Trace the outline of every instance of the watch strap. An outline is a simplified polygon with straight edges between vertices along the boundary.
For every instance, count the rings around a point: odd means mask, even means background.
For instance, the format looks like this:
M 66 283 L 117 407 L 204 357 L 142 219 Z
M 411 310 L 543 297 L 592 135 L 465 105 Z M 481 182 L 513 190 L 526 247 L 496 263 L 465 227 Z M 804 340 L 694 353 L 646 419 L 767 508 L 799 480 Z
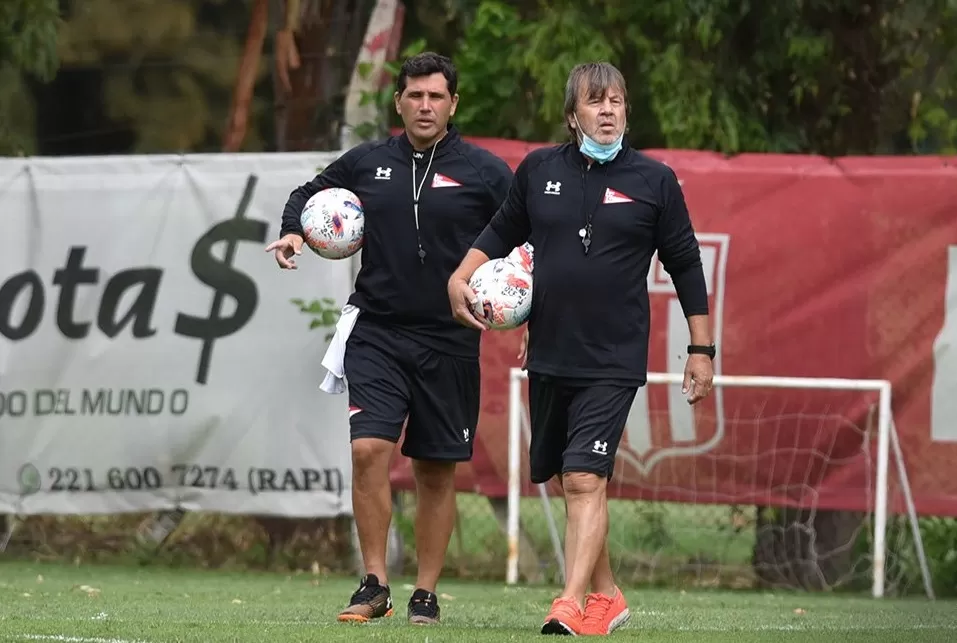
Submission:
M 714 359 L 716 352 L 716 348 L 713 343 L 710 345 L 698 345 L 690 344 L 687 348 L 688 354 L 703 354 L 708 356 L 709 358 Z

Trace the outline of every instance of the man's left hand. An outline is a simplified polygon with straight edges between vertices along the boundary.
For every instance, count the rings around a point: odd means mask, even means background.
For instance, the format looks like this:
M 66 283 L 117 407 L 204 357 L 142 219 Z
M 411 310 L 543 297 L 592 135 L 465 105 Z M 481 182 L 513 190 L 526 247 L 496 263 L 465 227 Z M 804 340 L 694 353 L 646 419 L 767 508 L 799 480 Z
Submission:
M 699 354 L 690 354 L 687 359 L 682 388 L 682 393 L 688 395 L 688 403 L 692 405 L 705 398 L 711 391 L 714 374 L 712 361 L 708 356 Z

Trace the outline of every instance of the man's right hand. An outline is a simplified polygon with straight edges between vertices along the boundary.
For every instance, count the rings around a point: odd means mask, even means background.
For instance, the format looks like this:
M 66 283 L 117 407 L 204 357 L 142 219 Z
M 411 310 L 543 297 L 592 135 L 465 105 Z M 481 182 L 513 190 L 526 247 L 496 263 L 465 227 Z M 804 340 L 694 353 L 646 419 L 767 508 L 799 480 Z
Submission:
M 277 263 L 282 269 L 293 270 L 297 269 L 296 262 L 291 258 L 295 255 L 300 255 L 303 243 L 303 239 L 300 235 L 293 233 L 288 233 L 280 239 L 272 243 L 265 248 L 265 252 L 274 252 Z
M 453 275 L 448 284 L 448 293 L 454 318 L 462 325 L 480 330 L 487 330 L 489 325 L 475 312 L 474 307 L 476 300 L 476 294 L 466 281 Z

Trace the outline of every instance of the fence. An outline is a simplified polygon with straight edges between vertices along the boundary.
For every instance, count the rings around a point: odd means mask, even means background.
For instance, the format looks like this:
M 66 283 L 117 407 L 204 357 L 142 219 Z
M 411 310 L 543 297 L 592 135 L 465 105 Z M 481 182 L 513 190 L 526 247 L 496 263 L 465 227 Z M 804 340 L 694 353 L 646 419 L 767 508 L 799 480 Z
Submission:
M 333 156 L 318 154 L 6 160 L 0 163 L 0 204 L 3 208 L 0 295 L 0 514 L 21 515 L 10 551 L 46 555 L 136 554 L 134 533 L 153 512 L 186 511 L 186 519 L 168 542 L 166 557 L 201 555 L 220 565 L 233 561 L 344 569 L 342 554 L 349 551 L 350 479 L 345 399 L 319 394 L 320 360 L 335 313 L 351 289 L 352 266 L 302 256 L 296 273 L 281 273 L 261 247 L 278 232 L 279 211 L 289 191 Z M 702 245 L 720 354 L 715 363 L 723 374 L 888 379 L 892 384 L 894 415 L 917 510 L 923 516 L 955 516 L 957 485 L 947 473 L 957 452 L 955 415 L 957 302 L 957 170 L 940 159 L 826 159 L 652 151 L 679 173 Z M 711 423 L 686 417 L 670 391 L 648 389 L 648 409 L 636 408 L 626 435 L 639 460 L 612 489 L 617 570 L 632 581 L 821 586 L 791 563 L 811 559 L 820 572 L 820 540 L 849 555 L 836 577 L 868 577 L 853 566 L 867 560 L 866 523 L 874 500 L 846 490 L 867 488 L 869 400 L 859 397 L 753 394 L 710 409 Z M 488 333 L 483 344 L 482 408 L 474 461 L 458 469 L 460 522 L 450 547 L 448 573 L 503 578 L 506 559 L 508 370 L 516 364 L 518 332 Z M 559 574 L 544 509 L 562 515 L 555 488 L 543 503 L 539 489 L 524 487 L 522 505 L 525 580 L 553 580 Z M 685 331 L 666 275 L 655 269 L 649 277 L 652 306 L 651 370 L 679 372 Z M 397 502 L 395 542 L 412 565 L 412 481 L 408 462 L 398 458 L 393 473 Z M 901 566 L 911 565 L 906 524 L 898 524 L 904 497 L 891 492 L 889 550 Z M 515 166 L 531 146 L 520 142 L 478 140 Z M 775 455 L 761 462 L 752 457 L 757 445 Z M 759 572 L 769 555 L 778 579 Z M 794 553 L 781 543 L 801 533 Z

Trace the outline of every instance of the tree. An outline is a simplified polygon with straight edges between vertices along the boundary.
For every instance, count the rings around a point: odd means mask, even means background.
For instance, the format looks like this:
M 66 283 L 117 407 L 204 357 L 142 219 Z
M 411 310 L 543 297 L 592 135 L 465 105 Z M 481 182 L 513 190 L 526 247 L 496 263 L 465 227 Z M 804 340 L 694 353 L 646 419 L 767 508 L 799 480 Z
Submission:
M 117 141 L 116 146 L 133 153 L 203 151 L 220 148 L 234 81 L 239 67 L 241 44 L 249 13 L 250 0 L 167 0 L 158 3 L 151 0 L 69 0 L 66 22 L 61 32 L 60 47 L 64 76 L 70 73 L 99 104 L 90 124 L 75 119 L 72 126 L 87 129 L 100 137 L 120 129 L 128 142 Z M 253 150 L 263 145 L 254 129 L 246 145 Z M 72 137 L 87 133 L 82 132 L 64 132 Z M 262 99 L 252 109 L 262 111 Z
M 795 2 L 762 2 L 734 0 L 670 0 L 652 3 L 623 3 L 600 0 L 505 1 L 480 0 L 455 55 L 462 78 L 462 105 L 456 122 L 471 134 L 554 140 L 563 136 L 561 113 L 565 79 L 571 66 L 580 61 L 603 59 L 617 63 L 627 78 L 631 94 L 630 139 L 638 146 L 719 150 L 723 152 L 811 152 L 833 155 L 957 150 L 957 5 L 947 0 L 916 0 L 888 2 L 852 0 L 799 0 Z
M 34 147 L 34 107 L 31 95 L 24 81 L 24 74 L 29 74 L 43 82 L 51 80 L 58 66 L 57 47 L 57 31 L 60 24 L 58 0 L 6 0 L 0 4 L 0 155 L 21 155 L 33 153 Z
M 291 151 L 314 150 L 337 150 L 340 146 L 340 131 L 344 118 L 344 104 L 350 81 L 375 4 L 375 0 L 289 0 L 284 4 L 283 27 L 276 33 L 277 57 L 277 81 L 274 85 L 276 104 L 276 136 L 278 149 Z

